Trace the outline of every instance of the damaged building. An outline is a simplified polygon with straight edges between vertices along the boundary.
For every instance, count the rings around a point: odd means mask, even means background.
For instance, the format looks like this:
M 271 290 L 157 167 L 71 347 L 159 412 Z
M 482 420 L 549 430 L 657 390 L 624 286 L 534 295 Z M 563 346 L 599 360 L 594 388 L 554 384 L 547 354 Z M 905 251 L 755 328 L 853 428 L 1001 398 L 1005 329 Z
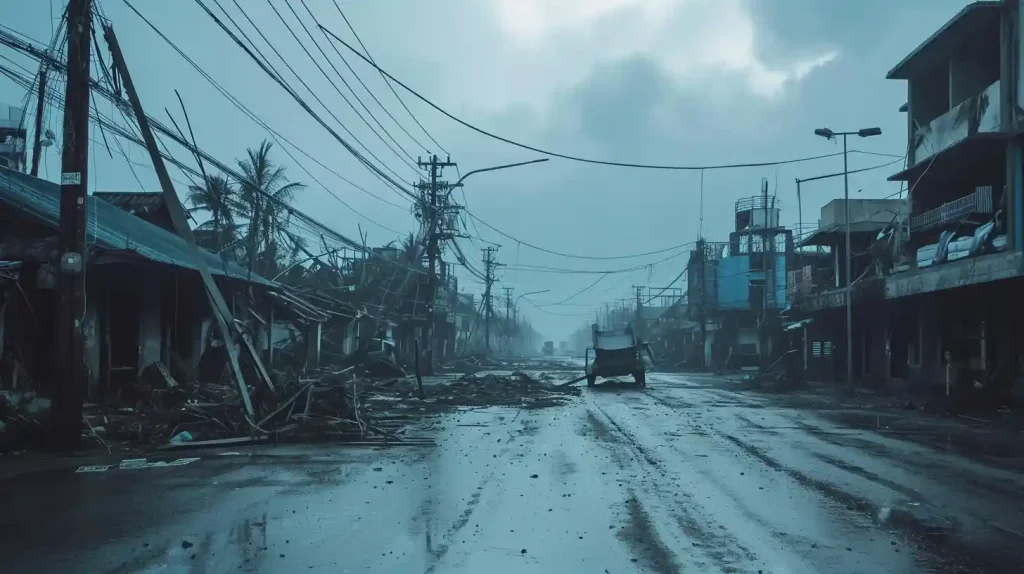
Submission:
M 781 313 L 788 305 L 786 286 L 786 278 L 793 247 L 792 231 L 780 224 L 780 210 L 777 198 L 764 195 L 739 199 L 735 205 L 735 230 L 729 234 L 729 242 L 712 242 L 701 240 L 690 254 L 687 268 L 688 298 L 688 336 L 684 339 L 691 344 L 687 357 L 687 365 L 723 369 L 761 368 L 772 361 L 780 350 Z
M 88 387 L 88 401 L 130 400 L 131 390 L 149 374 L 181 381 L 218 380 L 225 375 L 226 353 L 214 327 L 214 319 L 188 243 L 171 231 L 161 194 L 96 194 L 89 197 L 87 241 L 89 247 L 86 280 L 87 307 L 83 320 Z M 35 390 L 46 396 L 50 393 L 56 298 L 55 268 L 60 189 L 59 185 L 0 167 L 0 290 L 0 338 L 4 351 L 0 386 L 8 390 Z M 275 362 L 274 342 L 290 339 L 302 349 L 299 361 L 315 364 L 319 359 L 321 325 L 329 316 L 278 283 L 252 273 L 231 260 L 200 250 L 232 310 L 232 315 L 270 366 Z
M 850 360 L 855 379 L 883 386 L 912 387 L 941 394 L 972 388 L 1004 403 L 1021 392 L 1020 376 L 1024 373 L 1024 336 L 1021 307 L 1013 297 L 1021 288 L 1024 206 L 1020 123 L 1024 101 L 1020 61 L 1023 49 L 1017 3 L 975 2 L 969 5 L 887 73 L 887 78 L 906 82 L 907 166 L 888 179 L 905 183 L 908 198 L 902 203 L 850 204 L 852 245 L 844 245 L 842 226 L 828 225 L 830 218 L 823 209 L 821 229 L 800 246 L 827 245 L 835 257 L 818 257 L 803 267 L 810 272 L 795 281 L 796 311 L 807 319 L 804 367 L 820 378 L 842 377 Z M 853 355 L 846 358 L 845 277 L 839 264 L 848 249 L 852 254 Z M 829 205 L 842 211 L 842 200 Z

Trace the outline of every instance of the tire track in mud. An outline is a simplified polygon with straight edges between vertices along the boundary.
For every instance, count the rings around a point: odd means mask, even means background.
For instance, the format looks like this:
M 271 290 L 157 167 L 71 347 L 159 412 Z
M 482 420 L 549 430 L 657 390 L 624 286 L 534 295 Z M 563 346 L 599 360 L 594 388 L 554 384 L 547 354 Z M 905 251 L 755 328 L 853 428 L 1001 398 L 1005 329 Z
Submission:
M 665 505 L 680 531 L 687 538 L 691 545 L 714 563 L 714 569 L 723 572 L 739 572 L 738 565 L 745 562 L 755 562 L 757 557 L 733 535 L 726 530 L 711 526 L 714 521 L 698 515 L 691 509 L 685 507 L 675 496 L 669 497 Z M 631 469 L 626 460 L 614 445 L 626 447 L 633 454 L 632 458 L 641 463 L 641 469 L 648 474 L 655 474 L 654 479 L 663 483 L 668 475 L 664 463 L 656 458 L 633 434 L 629 432 L 596 403 L 590 403 L 601 414 L 600 418 L 591 410 L 587 408 L 587 421 L 595 430 L 595 436 L 610 445 L 613 459 L 622 470 Z M 629 490 L 630 498 L 627 502 L 627 509 L 631 525 L 640 519 L 635 513 L 643 510 L 634 490 Z M 674 556 L 657 534 L 652 524 L 647 529 L 655 539 L 650 540 L 656 554 L 661 555 L 662 550 Z M 698 561 L 695 566 L 706 571 L 706 564 Z M 675 556 L 671 562 L 662 561 L 663 564 L 675 564 Z M 679 572 L 678 568 L 666 572 Z
M 867 499 L 848 492 L 830 483 L 783 464 L 757 447 L 726 433 L 717 433 L 723 438 L 751 457 L 772 469 L 785 475 L 805 487 L 844 507 L 845 511 L 867 518 L 883 529 L 899 533 L 911 540 L 924 555 L 934 558 L 930 571 L 943 573 L 964 572 L 1003 572 L 1018 571 L 1021 557 L 1013 554 L 1014 543 L 1008 540 L 997 548 L 978 548 L 961 539 L 951 527 L 930 525 L 924 523 L 908 510 L 879 505 Z
M 425 518 L 425 541 L 427 554 L 430 558 L 430 563 L 424 573 L 431 574 L 435 572 L 442 558 L 446 555 L 450 548 L 454 537 L 459 532 L 467 525 L 472 514 L 479 503 L 484 488 L 490 480 L 488 476 L 477 488 L 471 496 L 464 509 L 445 532 L 442 538 L 444 541 L 435 546 L 432 534 L 433 510 L 433 500 L 429 498 L 424 501 L 424 505 L 420 514 Z
M 625 506 L 628 519 L 626 526 L 619 530 L 615 535 L 632 549 L 634 555 L 639 556 L 639 560 L 646 567 L 644 571 L 655 572 L 661 574 L 672 574 L 680 571 L 675 555 L 665 544 L 659 536 L 650 517 L 636 496 L 634 491 L 630 490 Z

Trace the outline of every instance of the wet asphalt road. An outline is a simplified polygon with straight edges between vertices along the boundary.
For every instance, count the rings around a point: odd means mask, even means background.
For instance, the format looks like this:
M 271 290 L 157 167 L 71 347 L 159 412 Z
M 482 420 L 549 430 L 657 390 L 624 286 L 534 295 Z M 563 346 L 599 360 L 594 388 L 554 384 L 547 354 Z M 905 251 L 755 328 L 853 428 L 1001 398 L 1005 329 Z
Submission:
M 192 452 L 200 459 L 176 466 L 77 473 L 72 469 L 23 474 L 0 482 L 0 573 L 394 572 L 399 573 L 668 572 L 1024 572 L 1024 476 L 1008 460 L 946 450 L 934 435 L 888 433 L 880 421 L 875 428 L 850 427 L 837 412 L 791 408 L 776 397 L 740 392 L 726 383 L 682 375 L 650 374 L 646 391 L 611 385 L 586 392 L 570 406 L 538 410 L 480 409 L 450 414 L 432 423 L 438 446 L 377 449 L 341 446 L 289 447 Z

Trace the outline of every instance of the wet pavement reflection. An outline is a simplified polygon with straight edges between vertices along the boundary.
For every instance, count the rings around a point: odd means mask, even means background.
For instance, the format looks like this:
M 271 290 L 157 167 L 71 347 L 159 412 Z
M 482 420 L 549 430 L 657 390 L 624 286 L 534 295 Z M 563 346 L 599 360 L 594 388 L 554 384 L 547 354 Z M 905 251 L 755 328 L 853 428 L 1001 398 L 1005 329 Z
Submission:
M 972 428 L 912 412 L 860 409 L 843 402 L 751 393 L 734 383 L 684 375 L 651 374 L 646 390 L 615 382 L 589 389 L 568 405 L 545 409 L 473 408 L 428 420 L 421 432 L 435 436 L 438 446 L 382 449 L 328 445 L 196 452 L 191 464 L 74 473 L 74 467 L 23 473 L 0 481 L 1 572 L 197 573 L 202 572 L 612 572 L 1024 572 L 1024 482 L 1018 441 L 980 424 Z

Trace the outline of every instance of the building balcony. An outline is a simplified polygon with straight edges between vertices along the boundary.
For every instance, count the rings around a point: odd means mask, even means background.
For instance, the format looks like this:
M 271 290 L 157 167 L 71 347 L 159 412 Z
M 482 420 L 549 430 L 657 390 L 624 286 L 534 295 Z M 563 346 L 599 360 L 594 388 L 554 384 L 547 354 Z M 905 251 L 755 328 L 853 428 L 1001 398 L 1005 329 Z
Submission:
M 912 157 L 916 166 L 928 161 L 938 154 L 973 136 L 981 137 L 998 134 L 1001 128 L 1000 81 L 996 81 L 979 93 L 967 99 L 919 129 L 914 133 L 911 142 L 914 152 Z
M 978 186 L 974 192 L 970 194 L 920 214 L 911 216 L 910 221 L 911 232 L 923 231 L 940 228 L 953 223 L 961 222 L 966 219 L 977 218 L 988 219 L 994 213 L 993 190 L 992 186 Z

